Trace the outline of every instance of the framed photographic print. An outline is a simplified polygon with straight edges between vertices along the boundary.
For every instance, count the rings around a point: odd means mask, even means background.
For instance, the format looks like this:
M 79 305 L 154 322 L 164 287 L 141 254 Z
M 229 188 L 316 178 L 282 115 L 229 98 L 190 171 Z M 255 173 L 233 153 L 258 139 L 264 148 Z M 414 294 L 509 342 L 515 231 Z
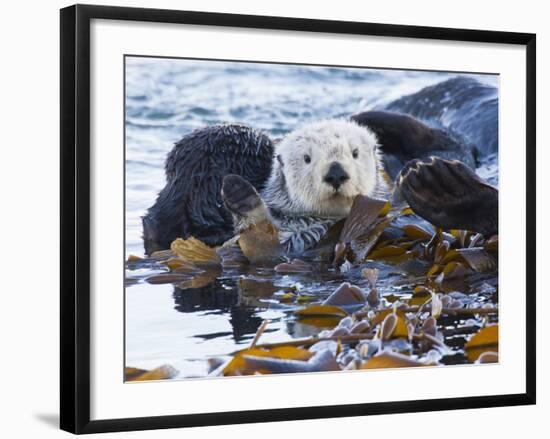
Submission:
M 531 404 L 535 404 L 535 34 L 194 12 L 79 5 L 61 11 L 61 428 L 74 433 L 84 433 Z

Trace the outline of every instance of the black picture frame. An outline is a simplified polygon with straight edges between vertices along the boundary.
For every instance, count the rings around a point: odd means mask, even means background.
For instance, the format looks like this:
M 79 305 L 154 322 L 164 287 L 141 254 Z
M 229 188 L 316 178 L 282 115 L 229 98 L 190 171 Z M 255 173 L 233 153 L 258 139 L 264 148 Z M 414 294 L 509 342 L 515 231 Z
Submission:
M 536 252 L 535 210 L 536 76 L 536 35 L 528 33 L 520 33 L 352 22 L 185 11 L 82 5 L 74 5 L 61 10 L 60 42 L 61 56 L 60 70 L 61 98 L 60 125 L 61 137 L 61 243 L 61 278 L 60 425 L 62 429 L 76 434 L 152 429 L 353 416 L 536 404 L 536 314 L 535 280 Z M 121 20 L 296 31 L 445 40 L 522 45 L 526 47 L 526 123 L 527 168 L 526 293 L 526 393 L 503 395 L 326 406 L 216 413 L 189 414 L 121 419 L 90 420 L 90 162 L 90 23 L 91 19 Z

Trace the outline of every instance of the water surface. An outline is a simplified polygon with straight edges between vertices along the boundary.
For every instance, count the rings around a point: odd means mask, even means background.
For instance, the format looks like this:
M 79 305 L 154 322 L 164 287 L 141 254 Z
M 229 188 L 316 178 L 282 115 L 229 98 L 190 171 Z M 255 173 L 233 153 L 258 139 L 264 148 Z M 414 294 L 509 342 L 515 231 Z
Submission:
M 142 256 L 141 217 L 164 185 L 164 159 L 177 140 L 194 129 L 215 123 L 238 122 L 263 130 L 275 139 L 305 122 L 326 118 L 343 117 L 382 106 L 397 98 L 458 75 L 451 73 L 339 68 L 126 57 L 126 255 Z M 294 321 L 289 315 L 294 306 L 281 304 L 277 297 L 290 290 L 320 298 L 325 297 L 345 279 L 364 286 L 365 282 L 357 273 L 340 274 L 329 270 L 322 276 L 274 275 L 272 271 L 252 268 L 246 271 L 209 271 L 194 284 L 179 288 L 172 285 L 149 285 L 142 278 L 165 269 L 160 265 L 137 271 L 128 270 L 127 276 L 136 279 L 126 287 L 126 363 L 131 367 L 150 368 L 169 363 L 181 372 L 180 377 L 204 376 L 207 372 L 206 358 L 230 353 L 249 344 L 263 319 L 271 320 L 262 342 L 280 341 L 317 333 L 321 328 L 318 321 L 310 325 Z M 414 271 L 425 275 L 427 266 L 408 267 L 408 279 L 404 279 L 402 269 L 382 265 L 384 275 L 380 289 L 383 294 L 408 295 L 414 286 Z M 481 174 L 496 182 L 496 156 L 484 163 Z M 496 76 L 472 75 L 481 81 L 496 85 Z M 475 293 L 470 299 L 483 301 L 485 296 Z

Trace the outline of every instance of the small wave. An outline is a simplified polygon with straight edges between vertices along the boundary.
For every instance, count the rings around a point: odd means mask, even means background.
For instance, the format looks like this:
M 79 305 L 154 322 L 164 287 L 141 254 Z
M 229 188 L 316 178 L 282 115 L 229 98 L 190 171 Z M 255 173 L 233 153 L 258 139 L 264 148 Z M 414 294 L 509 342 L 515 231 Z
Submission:
M 126 127 L 133 127 L 145 129 L 154 128 L 175 128 L 180 125 L 178 125 L 177 121 L 169 120 L 171 121 L 148 119 L 150 118 L 126 118 Z
M 136 101 L 146 101 L 148 98 L 148 96 L 142 94 L 140 95 L 128 95 L 126 96 L 127 98 L 128 99 Z

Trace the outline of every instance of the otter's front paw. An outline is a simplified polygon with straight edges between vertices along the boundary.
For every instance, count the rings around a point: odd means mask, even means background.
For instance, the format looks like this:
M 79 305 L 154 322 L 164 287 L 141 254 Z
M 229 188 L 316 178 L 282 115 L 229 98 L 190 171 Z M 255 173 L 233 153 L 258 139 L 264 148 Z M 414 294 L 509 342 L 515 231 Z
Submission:
M 222 197 L 228 209 L 238 214 L 242 215 L 248 213 L 261 204 L 261 200 L 260 196 L 254 187 L 247 181 L 238 175 L 231 174 L 224 177 L 222 185 Z

